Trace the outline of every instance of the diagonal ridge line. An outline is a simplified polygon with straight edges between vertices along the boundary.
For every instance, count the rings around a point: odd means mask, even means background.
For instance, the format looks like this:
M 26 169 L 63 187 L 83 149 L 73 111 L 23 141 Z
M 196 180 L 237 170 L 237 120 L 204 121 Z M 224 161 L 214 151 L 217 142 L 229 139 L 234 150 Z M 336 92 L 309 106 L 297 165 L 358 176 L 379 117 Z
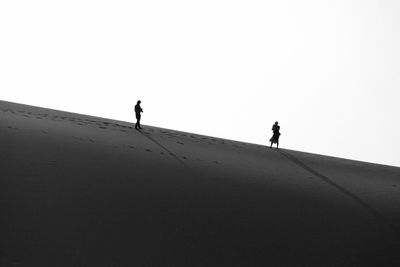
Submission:
M 350 198 L 362 206 L 367 210 L 377 219 L 387 225 L 390 229 L 396 233 L 396 237 L 399 238 L 400 236 L 399 231 L 396 226 L 389 221 L 381 214 L 353 193 L 345 188 L 335 183 L 331 179 L 324 175 L 318 172 L 311 168 L 289 153 L 279 150 L 280 152 L 291 161 L 302 168 L 311 173 L 325 182 L 338 190 L 348 197 Z
M 189 166 L 180 159 L 177 155 L 172 152 L 167 148 L 161 144 L 153 138 L 148 134 L 146 134 L 141 131 L 139 131 L 141 134 L 157 145 L 167 152 L 169 155 L 175 159 L 181 164 L 193 175 L 195 175 L 195 174 Z

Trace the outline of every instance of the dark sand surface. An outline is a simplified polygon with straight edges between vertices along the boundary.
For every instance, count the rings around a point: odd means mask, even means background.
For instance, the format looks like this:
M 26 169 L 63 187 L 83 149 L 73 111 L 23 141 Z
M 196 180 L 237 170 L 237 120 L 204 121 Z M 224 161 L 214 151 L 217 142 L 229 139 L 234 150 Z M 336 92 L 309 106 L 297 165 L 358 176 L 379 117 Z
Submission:
M 400 266 L 400 168 L 341 159 L 283 149 L 277 150 L 262 146 L 148 126 L 142 132 L 136 131 L 131 123 L 52 110 L 0 101 L 1 178 L 0 183 L 0 266 Z

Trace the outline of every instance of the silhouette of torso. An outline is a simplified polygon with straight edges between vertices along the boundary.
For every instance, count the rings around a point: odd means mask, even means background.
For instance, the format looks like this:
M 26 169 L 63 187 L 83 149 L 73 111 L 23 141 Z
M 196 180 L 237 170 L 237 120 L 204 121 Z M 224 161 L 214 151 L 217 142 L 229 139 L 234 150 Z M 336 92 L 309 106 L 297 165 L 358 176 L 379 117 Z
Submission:
M 135 107 L 135 111 L 136 115 L 140 115 L 141 111 L 142 113 L 142 107 L 141 109 L 140 104 L 136 104 Z
M 272 127 L 273 135 L 270 140 L 270 142 L 274 143 L 278 143 L 279 141 L 280 131 L 279 133 L 280 127 L 281 126 L 274 124 Z
M 272 130 L 275 136 L 275 134 L 281 134 L 279 133 L 280 127 L 280 126 L 274 124 L 272 128 Z

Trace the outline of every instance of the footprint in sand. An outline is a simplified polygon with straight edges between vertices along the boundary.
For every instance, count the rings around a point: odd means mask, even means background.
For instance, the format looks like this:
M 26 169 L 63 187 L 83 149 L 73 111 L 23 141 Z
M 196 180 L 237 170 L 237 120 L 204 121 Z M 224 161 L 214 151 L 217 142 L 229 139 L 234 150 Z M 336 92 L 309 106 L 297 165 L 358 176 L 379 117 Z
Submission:
M 2 109 L 3 112 L 9 112 L 15 114 L 15 111 L 11 109 L 7 109 L 9 108 L 5 109 Z
M 84 139 L 82 138 L 73 136 L 74 139 L 79 141 L 84 142 Z
M 43 130 L 41 132 L 44 134 L 48 134 L 48 132 Z
M 183 145 L 185 144 L 179 141 L 175 142 L 182 145 Z
M 152 150 L 148 149 L 145 150 L 148 152 L 152 152 Z

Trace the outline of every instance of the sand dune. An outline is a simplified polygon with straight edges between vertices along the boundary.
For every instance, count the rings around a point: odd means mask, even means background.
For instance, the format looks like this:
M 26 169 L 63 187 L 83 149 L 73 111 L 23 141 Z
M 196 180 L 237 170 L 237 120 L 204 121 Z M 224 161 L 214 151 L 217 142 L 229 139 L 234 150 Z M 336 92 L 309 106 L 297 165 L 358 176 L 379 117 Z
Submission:
M 1 164 L 0 199 L 1 206 L 0 249 L 1 266 L 395 266 L 400 264 L 400 168 L 354 161 L 283 149 L 278 150 L 256 145 L 144 125 L 142 132 L 135 131 L 133 123 L 88 116 L 0 101 Z

